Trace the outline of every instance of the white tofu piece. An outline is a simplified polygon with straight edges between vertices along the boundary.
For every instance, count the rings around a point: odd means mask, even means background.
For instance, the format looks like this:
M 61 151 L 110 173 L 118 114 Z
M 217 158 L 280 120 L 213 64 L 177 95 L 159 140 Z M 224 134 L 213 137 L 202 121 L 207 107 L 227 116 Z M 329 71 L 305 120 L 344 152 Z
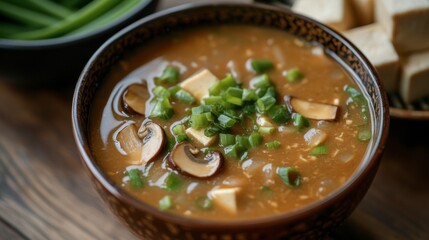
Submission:
M 291 9 L 296 12 L 307 16 L 315 19 L 339 31 L 346 30 L 354 26 L 355 22 L 353 11 L 350 0 L 297 0 Z
M 370 24 L 374 22 L 374 9 L 375 7 L 374 0 L 353 0 L 351 1 L 354 11 L 354 15 L 356 19 L 357 24 L 361 25 L 365 25 Z
M 410 55 L 404 59 L 402 69 L 402 75 L 400 81 L 400 93 L 402 97 L 406 102 L 410 103 L 423 97 L 429 95 L 429 49 L 424 52 L 417 53 Z
M 185 80 L 180 84 L 181 88 L 187 91 L 191 94 L 199 101 L 203 98 L 209 96 L 209 88 L 218 81 L 219 81 L 217 77 L 210 72 L 209 70 L 205 69 L 193 75 Z
M 210 192 L 211 197 L 215 205 L 217 205 L 228 212 L 232 214 L 236 214 L 237 212 L 237 196 L 238 192 L 242 189 L 238 188 L 217 188 L 219 189 L 215 189 Z
M 376 19 L 386 30 L 396 49 L 400 53 L 407 53 L 413 51 L 429 48 L 429 0 L 376 0 Z
M 344 35 L 352 41 L 365 55 L 376 68 L 380 77 L 384 83 L 386 90 L 389 92 L 396 90 L 399 74 L 399 57 L 383 28 L 377 23 L 357 28 L 344 32 Z
M 198 129 L 191 128 L 187 128 L 185 132 L 187 136 L 201 145 L 205 147 L 211 146 L 216 140 L 217 139 L 217 135 L 210 137 L 205 136 L 204 131 L 204 129 L 196 130 Z

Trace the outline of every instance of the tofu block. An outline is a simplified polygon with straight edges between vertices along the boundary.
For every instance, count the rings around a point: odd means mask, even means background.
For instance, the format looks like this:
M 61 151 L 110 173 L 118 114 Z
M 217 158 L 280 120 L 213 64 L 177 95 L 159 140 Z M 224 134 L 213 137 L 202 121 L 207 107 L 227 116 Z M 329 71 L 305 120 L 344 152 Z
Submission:
M 198 129 L 191 128 L 187 128 L 185 132 L 187 136 L 201 145 L 205 147 L 211 146 L 216 140 L 217 138 L 217 136 L 207 137 L 204 133 L 204 129 L 196 130 Z
M 355 25 L 355 21 L 351 4 L 351 0 L 297 0 L 291 9 L 296 12 L 307 16 L 315 19 L 339 31 L 347 30 Z
M 386 90 L 389 92 L 396 90 L 399 74 L 399 57 L 395 50 L 395 49 L 384 30 L 380 25 L 375 23 L 357 28 L 344 32 L 344 35 L 361 50 L 370 61 L 374 65 L 378 72 L 380 77 L 384 83 Z
M 402 75 L 400 81 L 400 93 L 405 102 L 410 103 L 421 98 L 429 95 L 429 49 L 424 52 L 416 53 L 408 56 L 404 59 L 402 69 Z
M 386 30 L 396 49 L 400 53 L 408 53 L 412 51 L 422 50 L 429 47 L 429 0 L 376 0 L 376 19 Z
M 240 190 L 240 188 L 218 188 L 220 189 L 215 189 L 210 192 L 211 197 L 213 200 L 214 204 L 218 205 L 220 207 L 230 213 L 235 214 L 237 213 L 237 194 Z
M 374 0 L 352 0 L 351 3 L 354 11 L 354 15 L 356 20 L 356 23 L 361 26 L 361 25 L 365 25 L 370 24 L 374 22 L 374 9 L 375 7 Z
M 199 101 L 203 98 L 209 96 L 209 91 L 208 91 L 211 86 L 218 81 L 219 81 L 217 77 L 210 72 L 209 70 L 205 69 L 193 75 L 185 80 L 180 84 L 181 88 L 187 91 L 191 94 Z

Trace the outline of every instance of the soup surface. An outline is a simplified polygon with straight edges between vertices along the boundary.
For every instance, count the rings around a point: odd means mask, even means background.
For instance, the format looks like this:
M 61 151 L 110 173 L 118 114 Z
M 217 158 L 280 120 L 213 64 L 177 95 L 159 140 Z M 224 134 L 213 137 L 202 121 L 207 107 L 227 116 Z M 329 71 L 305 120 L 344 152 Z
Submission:
M 225 25 L 218 27 L 199 28 L 171 34 L 151 42 L 127 55 L 111 70 L 95 99 L 90 120 L 90 148 L 101 168 L 116 184 L 137 198 L 163 210 L 198 218 L 230 220 L 256 218 L 296 210 L 323 198 L 346 182 L 361 163 L 371 136 L 371 128 L 367 103 L 346 71 L 325 53 L 321 47 L 306 43 L 286 33 L 274 29 L 246 26 Z

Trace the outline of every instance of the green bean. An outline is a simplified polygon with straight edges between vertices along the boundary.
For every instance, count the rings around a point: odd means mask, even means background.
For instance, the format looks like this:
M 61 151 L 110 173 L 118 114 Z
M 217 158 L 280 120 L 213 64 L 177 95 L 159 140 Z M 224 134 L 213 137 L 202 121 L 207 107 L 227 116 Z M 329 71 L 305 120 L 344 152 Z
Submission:
M 54 17 L 56 17 L 60 19 L 64 19 L 73 13 L 72 11 L 54 2 L 47 0 L 22 0 L 18 2 L 20 2 L 23 6 L 24 4 L 28 7 L 46 14 L 48 14 Z
M 29 26 L 20 25 L 7 23 L 3 22 L 0 22 L 0 38 L 7 38 L 8 35 L 26 31 L 34 30 L 34 28 Z
M 39 27 L 47 27 L 57 23 L 56 19 L 49 16 L 20 7 L 17 6 L 12 4 L 0 1 L 0 13 L 6 17 L 10 19 L 30 26 Z
M 89 32 L 102 27 L 110 23 L 115 21 L 139 4 L 147 0 L 126 0 L 128 1 L 123 1 L 113 8 L 98 18 L 91 22 L 67 34 L 68 35 L 72 35 L 80 33 L 84 33 Z
M 70 16 L 64 20 L 57 23 L 49 27 L 38 30 L 27 32 L 20 33 L 9 36 L 16 39 L 30 40 L 43 39 L 57 37 L 61 35 L 71 31 L 91 21 L 96 18 L 109 9 L 115 6 L 121 0 L 95 0 L 83 8 Z

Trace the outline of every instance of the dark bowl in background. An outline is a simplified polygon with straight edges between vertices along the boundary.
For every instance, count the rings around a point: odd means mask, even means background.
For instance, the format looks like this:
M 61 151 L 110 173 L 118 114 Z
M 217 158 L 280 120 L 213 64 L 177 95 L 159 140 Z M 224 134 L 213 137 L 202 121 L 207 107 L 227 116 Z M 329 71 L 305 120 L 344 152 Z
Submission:
M 84 164 L 98 192 L 116 216 L 136 235 L 145 239 L 277 239 L 281 238 L 292 239 L 319 239 L 349 216 L 367 192 L 377 171 L 388 133 L 389 117 L 387 98 L 381 82 L 373 66 L 355 46 L 335 31 L 316 21 L 292 12 L 288 9 L 254 4 L 218 3 L 220 4 L 188 4 L 151 15 L 133 24 L 115 35 L 102 45 L 89 61 L 82 73 L 76 87 L 72 107 L 72 117 L 74 136 Z M 345 184 L 326 197 L 301 209 L 277 215 L 246 220 L 226 221 L 218 221 L 192 218 L 161 211 L 157 208 L 135 198 L 115 184 L 99 167 L 89 147 L 89 134 L 88 129 L 90 112 L 95 95 L 110 69 L 127 53 L 158 37 L 172 32 L 199 26 L 216 25 L 218 24 L 244 24 L 276 28 L 311 42 L 318 43 L 335 56 L 335 60 L 341 63 L 357 76 L 356 81 L 366 96 L 373 113 L 373 137 L 369 144 L 367 153 L 358 169 Z
M 101 44 L 115 33 L 136 20 L 149 14 L 155 11 L 159 0 L 147 0 L 134 9 L 115 21 L 95 31 L 80 35 L 54 38 L 43 40 L 18 40 L 0 39 L 0 81 L 8 81 L 19 85 L 32 86 L 39 86 L 52 85 L 57 86 L 74 84 L 78 78 L 83 68 L 90 57 Z

